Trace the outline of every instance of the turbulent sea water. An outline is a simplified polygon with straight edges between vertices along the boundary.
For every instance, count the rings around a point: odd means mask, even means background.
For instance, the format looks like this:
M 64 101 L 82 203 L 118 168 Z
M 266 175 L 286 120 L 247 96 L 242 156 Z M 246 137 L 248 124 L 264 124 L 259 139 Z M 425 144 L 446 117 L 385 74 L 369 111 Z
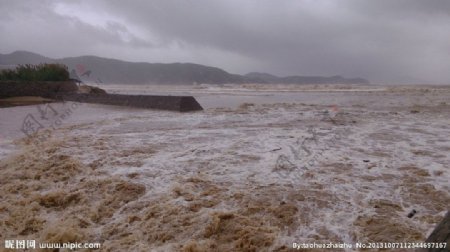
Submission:
M 0 194 L 0 239 L 35 239 L 40 241 L 69 242 L 89 241 L 102 243 L 102 250 L 131 251 L 288 251 L 293 243 L 314 242 L 423 242 L 450 206 L 450 105 L 450 88 L 418 86 L 258 86 L 248 85 L 172 87 L 110 85 L 102 87 L 112 93 L 194 95 L 205 109 L 201 112 L 182 113 L 90 104 L 53 103 L 42 119 L 42 112 L 47 107 L 27 106 L 0 109 Z M 24 120 L 30 114 L 43 126 L 35 135 L 25 136 L 21 130 Z M 411 219 L 407 216 L 413 209 L 417 212 Z

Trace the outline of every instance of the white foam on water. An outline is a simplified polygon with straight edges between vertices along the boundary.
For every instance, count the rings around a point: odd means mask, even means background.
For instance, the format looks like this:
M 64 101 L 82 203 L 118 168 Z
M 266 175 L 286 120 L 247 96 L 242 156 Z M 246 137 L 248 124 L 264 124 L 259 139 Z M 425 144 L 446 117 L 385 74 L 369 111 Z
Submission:
M 304 192 L 305 201 L 292 202 L 299 210 L 298 220 L 307 219 L 306 223 L 299 222 L 290 232 L 284 231 L 279 233 L 278 242 L 310 242 L 327 238 L 349 243 L 355 242 L 355 232 L 359 232 L 354 222 L 360 217 L 379 218 L 378 207 L 374 202 L 384 200 L 399 206 L 400 210 L 393 212 L 391 217 L 413 226 L 426 237 L 431 231 L 435 224 L 418 217 L 425 216 L 435 217 L 444 214 L 431 209 L 428 204 L 434 204 L 437 199 L 432 199 L 428 202 L 410 196 L 416 192 L 406 179 L 418 179 L 418 184 L 431 185 L 442 194 L 442 198 L 449 198 L 450 165 L 450 140 L 444 136 L 450 135 L 448 106 L 441 111 L 434 111 L 411 113 L 409 108 L 415 104 L 407 95 L 384 93 L 374 96 L 361 91 L 349 97 L 338 93 L 313 94 L 314 99 L 303 102 L 304 93 L 291 100 L 296 104 L 278 104 L 276 99 L 268 98 L 269 104 L 263 102 L 234 109 L 218 109 L 210 108 L 203 112 L 185 113 L 120 108 L 112 106 L 84 105 L 60 128 L 53 133 L 57 136 L 80 139 L 78 143 L 68 142 L 61 150 L 88 165 L 96 160 L 104 161 L 103 165 L 98 168 L 110 175 L 126 176 L 132 174 L 140 174 L 132 180 L 144 184 L 147 189 L 147 198 L 168 194 L 185 178 L 202 176 L 217 185 L 226 184 L 229 193 L 245 191 L 250 196 L 262 187 L 283 186 L 293 192 Z M 228 211 L 234 207 L 225 203 L 215 206 L 211 211 Z M 339 104 L 339 111 L 330 117 L 323 114 L 335 104 Z M 417 218 L 410 219 L 405 216 L 412 208 L 418 211 Z M 395 101 L 395 106 L 387 104 L 393 97 L 400 100 Z M 174 199 L 173 204 L 185 204 L 179 199 Z M 206 98 L 211 100 L 218 99 L 214 94 Z M 433 101 L 449 97 L 444 94 Z M 389 216 L 380 215 L 389 221 Z M 225 89 L 230 93 L 236 90 Z M 6 146 L 1 143 L 0 150 Z

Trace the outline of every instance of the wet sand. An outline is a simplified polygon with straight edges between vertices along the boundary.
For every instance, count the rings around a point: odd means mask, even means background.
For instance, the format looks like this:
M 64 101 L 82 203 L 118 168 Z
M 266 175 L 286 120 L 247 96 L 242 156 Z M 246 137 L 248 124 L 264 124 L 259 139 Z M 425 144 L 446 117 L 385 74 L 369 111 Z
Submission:
M 32 96 L 26 96 L 22 97 L 15 97 L 0 99 L 0 108 L 10 107 L 19 106 L 26 106 L 31 105 L 42 104 L 46 103 L 53 102 L 53 100 L 40 97 Z
M 74 109 L 71 103 L 55 105 L 60 114 L 72 107 L 73 113 L 54 128 L 51 118 L 35 136 L 24 137 L 19 128 L 26 113 L 36 113 L 36 106 L 30 106 L 0 109 L 0 118 L 10 118 L 8 123 L 2 122 L 0 173 L 0 239 L 35 239 L 39 241 L 72 242 L 101 242 L 104 251 L 289 251 L 293 242 L 423 242 L 450 206 L 450 118 L 450 88 L 436 87 L 344 87 L 333 89 L 326 87 L 297 88 L 289 86 L 229 86 L 220 88 L 204 86 L 179 91 L 195 95 L 206 110 L 202 112 L 184 113 L 123 108 L 103 105 L 83 104 Z M 133 89 L 122 87 L 121 92 L 133 93 Z M 414 208 L 417 212 L 413 218 L 406 217 Z M 152 87 L 142 87 L 153 93 Z M 175 92 L 169 88 L 164 92 Z

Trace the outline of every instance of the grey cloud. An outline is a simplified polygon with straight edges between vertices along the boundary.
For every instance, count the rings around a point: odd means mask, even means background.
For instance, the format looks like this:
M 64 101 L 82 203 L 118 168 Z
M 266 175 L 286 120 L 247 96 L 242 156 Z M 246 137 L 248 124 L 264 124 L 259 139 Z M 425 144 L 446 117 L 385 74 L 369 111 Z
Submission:
M 6 49 L 12 50 L 12 43 L 19 49 L 34 48 L 47 52 L 55 50 L 62 56 L 70 51 L 81 54 L 101 52 L 110 56 L 129 60 L 166 61 L 189 61 L 223 67 L 227 70 L 242 73 L 249 71 L 265 71 L 277 74 L 332 75 L 338 74 L 365 77 L 376 82 L 417 82 L 450 83 L 450 73 L 447 69 L 450 58 L 448 42 L 450 37 L 450 0 L 379 0 L 375 1 L 349 0 L 250 0 L 246 1 L 230 0 L 215 1 L 205 0 L 194 0 L 112 1 L 79 1 L 103 13 L 107 13 L 121 21 L 108 22 L 107 27 L 101 29 L 76 18 L 60 16 L 52 10 L 51 6 L 59 1 L 46 1 L 44 6 L 35 6 L 37 1 L 1 1 L 0 5 L 15 10 L 7 15 L 9 20 L 21 15 L 34 14 L 33 21 L 45 13 L 42 24 L 53 31 L 47 35 L 52 42 L 47 45 L 36 41 L 34 46 L 28 41 L 21 41 L 22 35 L 13 33 L 7 48 L 0 48 L 4 53 Z M 20 21 L 3 22 L 13 29 Z M 0 25 L 1 33 L 5 27 Z M 140 29 L 128 29 L 132 26 Z M 69 28 L 61 28 L 70 24 Z
M 36 50 L 41 53 L 47 54 L 51 56 L 68 56 L 77 55 L 92 47 L 110 45 L 148 47 L 153 45 L 135 36 L 129 31 L 125 25 L 110 21 L 106 27 L 98 27 L 84 22 L 75 16 L 65 16 L 57 13 L 51 8 L 56 1 L 11 1 L 12 3 L 4 1 L 0 3 L 1 9 L 0 15 L 4 17 L 5 21 L 0 26 L 0 32 L 5 35 L 1 39 L 3 45 L 8 44 L 16 47 L 9 50 Z M 4 53 L 8 52 L 1 48 Z

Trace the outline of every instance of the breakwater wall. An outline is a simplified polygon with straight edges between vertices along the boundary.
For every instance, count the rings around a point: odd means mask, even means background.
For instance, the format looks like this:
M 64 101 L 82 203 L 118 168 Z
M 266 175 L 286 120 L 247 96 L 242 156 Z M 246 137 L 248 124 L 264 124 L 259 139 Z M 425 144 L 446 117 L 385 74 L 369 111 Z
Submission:
M 68 101 L 72 101 L 88 103 L 93 103 L 110 105 L 125 106 L 153 109 L 167 110 L 183 112 L 197 111 L 204 110 L 194 97 L 190 96 L 165 96 L 143 95 L 133 95 L 111 94 L 68 94 L 63 96 L 62 99 Z

